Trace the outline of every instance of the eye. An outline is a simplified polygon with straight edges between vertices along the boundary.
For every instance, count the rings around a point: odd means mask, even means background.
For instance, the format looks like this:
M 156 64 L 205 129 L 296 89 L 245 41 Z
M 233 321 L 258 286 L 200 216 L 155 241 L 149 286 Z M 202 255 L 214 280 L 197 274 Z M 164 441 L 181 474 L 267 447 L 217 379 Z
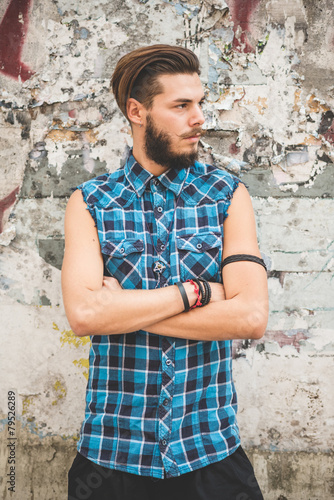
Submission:
M 176 106 L 176 107 L 180 109 L 184 109 L 185 108 L 187 104 L 185 103 L 181 104 L 180 104 Z

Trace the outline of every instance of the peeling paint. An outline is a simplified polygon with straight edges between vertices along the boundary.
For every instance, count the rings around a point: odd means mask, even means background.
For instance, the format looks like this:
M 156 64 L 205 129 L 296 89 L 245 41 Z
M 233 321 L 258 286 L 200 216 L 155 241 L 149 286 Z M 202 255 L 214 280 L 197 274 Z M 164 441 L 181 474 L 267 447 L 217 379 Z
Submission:
M 239 396 L 239 421 L 245 447 L 251 451 L 266 500 L 290 498 L 334 498 L 331 475 L 333 432 L 333 356 L 334 188 L 334 75 L 332 14 L 327 0 L 315 2 L 280 0 L 186 0 L 99 0 L 92 3 L 73 0 L 6 0 L 0 4 L 0 148 L 1 152 L 0 215 L 1 315 L 4 343 L 0 356 L 2 390 L 16 385 L 22 440 L 21 497 L 54 500 L 50 488 L 46 494 L 38 474 L 50 465 L 55 500 L 64 497 L 65 469 L 72 459 L 84 409 L 84 395 L 88 374 L 89 337 L 76 337 L 67 323 L 61 297 L 60 272 L 64 249 L 64 211 L 72 188 L 91 178 L 120 167 L 132 143 L 130 126 L 118 110 L 109 85 L 115 62 L 133 48 L 153 43 L 169 43 L 190 47 L 200 58 L 205 94 L 206 135 L 200 141 L 200 159 L 236 174 L 247 185 L 255 211 L 260 249 L 268 266 L 270 317 L 264 339 L 233 342 L 234 376 Z M 4 410 L 5 392 L 2 392 L 0 410 Z
M 85 358 L 81 358 L 77 360 L 72 361 L 74 362 L 72 363 L 79 368 L 82 369 L 82 372 L 87 381 L 88 380 L 89 370 L 89 359 Z
M 60 331 L 60 330 L 56 323 L 53 323 L 53 330 L 60 332 L 60 339 L 61 347 L 65 347 L 67 345 L 74 346 L 72 347 L 78 348 L 85 345 L 90 344 L 90 337 L 86 336 L 87 337 L 79 337 L 74 334 L 72 330 L 64 330 Z
M 67 393 L 66 389 L 64 385 L 60 380 L 56 380 L 56 381 L 54 384 L 54 390 L 56 397 L 57 398 L 53 400 L 52 403 L 53 406 L 58 404 L 59 401 L 65 398 Z

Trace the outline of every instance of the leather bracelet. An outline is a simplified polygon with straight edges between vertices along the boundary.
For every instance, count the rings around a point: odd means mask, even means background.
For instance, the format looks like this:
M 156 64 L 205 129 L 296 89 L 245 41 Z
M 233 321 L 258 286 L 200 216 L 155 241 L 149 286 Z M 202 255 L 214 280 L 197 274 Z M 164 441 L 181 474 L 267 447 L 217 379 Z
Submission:
M 263 259 L 253 255 L 247 254 L 236 254 L 234 255 L 228 256 L 228 257 L 224 259 L 221 265 L 221 270 L 227 264 L 239 261 L 249 261 L 254 262 L 261 265 L 267 270 L 266 266 L 263 260 Z
M 208 304 L 210 302 L 212 293 L 210 285 L 208 281 L 202 278 L 200 278 L 198 279 L 202 282 L 205 289 L 205 297 L 203 301 L 202 300 L 203 306 Z
M 183 300 L 184 306 L 184 310 L 185 312 L 189 311 L 190 307 L 189 302 L 186 291 L 184 287 L 182 282 L 178 282 L 174 284 L 179 288 L 180 293 Z

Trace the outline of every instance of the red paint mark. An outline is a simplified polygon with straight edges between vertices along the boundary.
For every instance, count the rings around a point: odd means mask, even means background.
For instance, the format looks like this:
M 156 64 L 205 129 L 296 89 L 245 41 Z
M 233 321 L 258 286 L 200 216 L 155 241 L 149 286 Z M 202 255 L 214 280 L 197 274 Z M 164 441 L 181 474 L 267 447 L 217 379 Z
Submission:
M 293 346 L 300 353 L 300 341 L 308 339 L 308 336 L 302 331 L 294 331 L 293 334 L 288 335 L 288 334 L 282 331 L 267 331 L 262 339 L 256 340 L 249 340 L 246 348 L 245 348 L 243 340 L 237 340 L 233 341 L 232 357 L 236 358 L 240 352 L 245 352 L 246 349 L 252 347 L 253 348 L 259 344 L 263 344 L 265 342 L 277 342 L 280 347 L 289 346 Z
M 230 145 L 229 149 L 229 153 L 233 155 L 235 155 L 239 153 L 240 149 L 240 147 L 239 147 L 234 143 Z
M 70 118 L 75 118 L 77 113 L 76 114 L 76 109 L 73 109 L 69 111 L 68 114 Z
M 3 229 L 3 220 L 4 212 L 14 204 L 16 200 L 16 197 L 19 191 L 19 187 L 16 187 L 11 193 L 1 200 L 0 201 L 0 234 L 2 233 Z
M 255 52 L 256 47 L 253 46 L 250 40 L 251 30 L 250 20 L 256 8 L 260 2 L 260 0 L 229 0 L 230 11 L 234 25 L 234 31 L 235 35 L 234 38 L 233 45 L 237 50 L 242 51 L 246 53 Z M 239 30 L 239 26 L 241 29 L 241 34 L 237 36 L 236 34 Z
M 334 144 L 334 119 L 331 124 L 323 135 L 326 140 L 332 144 Z
M 0 26 L 0 72 L 12 78 L 19 79 L 19 76 L 24 83 L 35 72 L 29 68 L 26 64 L 21 61 L 21 56 L 28 28 L 29 12 L 30 5 L 32 0 L 11 0 L 2 20 Z
M 322 115 L 322 117 L 318 131 L 318 133 L 322 135 L 328 142 L 333 143 L 334 143 L 334 115 L 333 111 L 329 110 Z
M 327 132 L 323 134 L 324 138 L 330 143 L 334 144 L 334 120 L 332 124 L 328 129 Z

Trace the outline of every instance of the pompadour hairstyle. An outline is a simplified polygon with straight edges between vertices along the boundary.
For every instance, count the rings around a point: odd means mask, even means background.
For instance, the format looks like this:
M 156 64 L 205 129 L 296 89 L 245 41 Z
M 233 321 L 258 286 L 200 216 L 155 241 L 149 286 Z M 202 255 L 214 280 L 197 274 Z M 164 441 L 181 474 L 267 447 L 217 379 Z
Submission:
M 124 115 L 128 120 L 127 111 L 127 101 L 131 97 L 143 104 L 147 110 L 152 107 L 154 97 L 164 91 L 158 80 L 158 76 L 166 74 L 191 74 L 195 73 L 200 74 L 199 61 L 197 57 L 191 50 L 177 46 L 159 44 L 143 47 L 132 51 L 121 58 L 117 64 L 111 80 L 111 86 L 118 105 Z

